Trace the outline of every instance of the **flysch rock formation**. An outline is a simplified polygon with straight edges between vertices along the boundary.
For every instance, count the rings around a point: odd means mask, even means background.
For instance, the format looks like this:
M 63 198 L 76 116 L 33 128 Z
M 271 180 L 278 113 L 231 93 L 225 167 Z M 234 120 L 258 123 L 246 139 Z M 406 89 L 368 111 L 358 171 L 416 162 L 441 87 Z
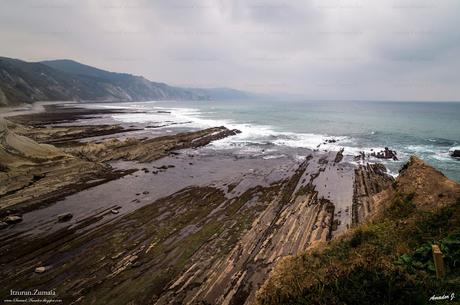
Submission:
M 365 219 L 375 210 L 375 200 L 374 196 L 390 186 L 394 180 L 392 177 L 386 174 L 386 168 L 380 164 L 368 164 L 364 165 L 360 165 L 355 171 L 354 189 L 352 211 L 352 224 L 356 225 L 360 223 Z
M 286 304 L 409 304 L 417 300 L 428 303 L 437 292 L 455 289 L 459 276 L 457 265 L 458 259 L 460 184 L 451 180 L 416 156 L 412 156 L 394 181 L 382 177 L 382 167 L 374 165 L 363 166 L 356 170 L 355 194 L 353 203 L 355 212 L 353 228 L 346 233 L 327 244 L 312 248 L 299 255 L 285 257 L 276 265 L 263 285 L 258 291 L 255 304 L 275 305 Z M 434 270 L 432 248 L 433 244 L 442 247 L 445 274 L 441 281 Z
M 38 288 L 55 287 L 64 302 L 72 304 L 251 304 L 255 299 L 255 292 L 263 284 L 278 261 L 286 256 L 297 255 L 339 236 L 354 224 L 354 213 L 358 214 L 356 221 L 361 222 L 373 211 L 374 195 L 393 182 L 380 165 L 366 165 L 354 170 L 353 166 L 343 161 L 342 152 L 316 153 L 306 150 L 303 158 L 290 164 L 277 179 L 265 184 L 247 184 L 249 177 L 236 178 L 224 188 L 216 184 L 188 186 L 138 208 L 127 214 L 119 213 L 121 207 L 111 206 L 77 221 L 67 212 L 56 215 L 53 221 L 61 223 L 60 229 L 33 235 L 13 233 L 0 235 L 0 266 L 2 270 L 0 297 L 16 286 Z M 85 188 L 70 178 L 75 173 L 75 179 L 85 177 L 86 167 L 91 174 L 87 178 L 100 184 L 102 171 L 106 176 L 115 170 L 107 163 L 115 160 L 149 162 L 174 154 L 178 149 L 193 149 L 238 132 L 221 127 L 153 138 L 125 138 L 78 142 L 78 137 L 113 130 L 114 134 L 120 132 L 117 127 L 51 127 L 43 125 L 43 121 L 60 120 L 67 115 L 70 123 L 75 114 L 68 113 L 64 116 L 42 114 L 35 116 L 34 128 L 7 123 L 8 133 L 25 136 L 29 134 L 42 143 L 48 142 L 55 134 L 60 134 L 59 148 L 53 148 L 58 158 L 14 167 L 8 166 L 0 175 L 9 188 L 17 184 L 10 183 L 30 174 L 32 178 L 1 194 L 2 205 L 7 204 L 9 208 L 25 211 L 45 202 L 56 203 L 56 194 L 65 195 Z M 108 214 L 115 216 L 110 222 L 98 222 Z M 42 147 L 38 142 L 28 139 L 27 143 Z M 15 122 L 24 122 L 28 117 L 18 117 Z M 64 128 L 76 136 L 68 137 Z M 33 176 L 42 177 L 34 182 Z

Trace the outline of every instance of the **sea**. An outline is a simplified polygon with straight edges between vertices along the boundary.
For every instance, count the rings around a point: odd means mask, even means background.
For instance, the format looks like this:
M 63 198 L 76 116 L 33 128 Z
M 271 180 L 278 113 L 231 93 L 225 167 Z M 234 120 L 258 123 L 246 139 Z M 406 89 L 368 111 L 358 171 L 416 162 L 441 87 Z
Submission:
M 241 134 L 211 143 L 208 148 L 219 150 L 230 150 L 251 155 L 261 154 L 266 158 L 279 158 L 290 148 L 301 148 L 321 150 L 339 150 L 343 148 L 346 156 L 356 156 L 362 151 L 368 154 L 382 150 L 386 147 L 397 152 L 398 161 L 370 158 L 371 162 L 383 162 L 391 175 L 396 176 L 402 166 L 412 155 L 416 155 L 445 174 L 450 178 L 460 182 L 460 160 L 450 156 L 449 152 L 460 145 L 460 102 L 410 102 L 344 101 L 293 101 L 247 100 L 227 101 L 159 101 L 128 103 L 99 104 L 100 107 L 126 108 L 140 111 L 139 113 L 113 114 L 113 119 L 127 123 L 157 123 L 164 120 L 168 132 L 172 132 L 174 128 L 189 128 L 194 129 L 219 126 L 241 130 Z

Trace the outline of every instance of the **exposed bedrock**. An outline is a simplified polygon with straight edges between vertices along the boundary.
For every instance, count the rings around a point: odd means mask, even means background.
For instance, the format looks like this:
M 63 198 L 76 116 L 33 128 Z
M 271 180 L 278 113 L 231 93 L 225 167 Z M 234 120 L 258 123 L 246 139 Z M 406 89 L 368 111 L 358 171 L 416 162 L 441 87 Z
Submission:
M 217 140 L 240 133 L 240 130 L 230 130 L 224 127 L 215 127 L 193 132 L 181 133 L 175 135 L 144 139 L 129 138 L 124 140 L 114 139 L 105 140 L 99 143 L 79 143 L 72 147 L 64 148 L 66 152 L 85 160 L 99 162 L 103 162 L 117 160 L 148 162 L 158 159 L 167 155 L 173 151 L 188 148 L 196 148 L 207 145 L 213 141 Z
M 237 134 L 238 130 L 229 130 L 224 127 L 209 128 L 204 130 L 148 139 L 105 140 L 101 143 L 82 143 L 78 142 L 67 148 L 58 148 L 52 145 L 40 143 L 24 135 L 37 135 L 36 128 L 32 129 L 9 121 L 4 119 L 0 119 L 0 217 L 13 213 L 22 213 L 54 202 L 76 192 L 116 179 L 133 172 L 138 169 L 117 170 L 112 168 L 106 161 L 116 160 L 120 159 L 143 162 L 155 160 L 181 149 L 202 147 L 213 141 Z M 48 136 L 55 134 L 54 129 L 65 129 L 62 127 L 49 128 Z M 82 127 L 64 127 L 72 135 L 72 130 L 76 129 L 80 131 Z M 47 143 L 51 137 L 45 137 L 41 135 L 40 139 Z M 81 135 L 86 133 L 76 132 Z
M 389 159 L 398 160 L 396 151 L 392 150 L 387 147 L 385 147 L 384 150 L 379 151 L 381 152 L 373 152 L 369 155 L 380 159 Z
M 226 196 L 222 190 L 212 187 L 190 187 L 156 201 L 112 222 L 82 233 L 85 228 L 94 224 L 101 215 L 96 215 L 74 225 L 48 235 L 32 238 L 7 235 L 1 238 L 0 261 L 4 276 L 0 281 L 2 288 L 7 289 L 17 286 L 43 288 L 51 286 L 56 287 L 64 301 L 70 303 L 79 299 L 79 304 L 105 303 L 118 304 L 143 304 L 147 303 L 170 304 L 242 304 L 251 302 L 254 298 L 254 292 L 262 284 L 277 261 L 284 256 L 299 254 L 315 244 L 331 239 L 334 205 L 327 199 L 319 195 L 314 184 L 320 173 L 310 175 L 306 170 L 317 161 L 308 158 L 295 169 L 290 177 L 265 187 L 259 186 L 251 187 L 238 196 Z M 45 267 L 46 271 L 42 273 L 34 272 L 39 267 Z M 8 292 L 1 290 L 1 296 Z M 110 209 L 103 213 L 112 213 Z
M 394 180 L 391 176 L 387 175 L 385 166 L 381 164 L 368 164 L 364 165 L 360 165 L 355 171 L 354 190 L 353 194 L 352 217 L 352 224 L 355 225 L 362 222 L 365 219 L 372 213 L 375 208 L 374 204 L 376 199 L 373 197 L 383 190 L 391 187 Z
M 308 160 L 300 166 L 292 177 L 278 185 L 275 195 L 264 202 L 265 209 L 253 219 L 250 229 L 242 235 L 240 239 L 231 249 L 229 254 L 211 262 L 199 258 L 173 282 L 155 304 L 168 304 L 176 302 L 183 304 L 197 304 L 201 302 L 212 304 L 245 304 L 253 300 L 256 289 L 261 285 L 276 262 L 282 257 L 299 253 L 316 243 L 330 239 L 332 221 L 334 212 L 334 206 L 330 201 L 320 198 L 310 183 L 300 190 L 298 186 L 308 164 Z
M 367 216 L 358 220 L 365 223 L 358 225 L 346 234 L 324 246 L 311 249 L 300 255 L 288 257 L 279 262 L 257 294 L 257 300 L 254 304 L 269 305 L 292 304 L 413 304 L 415 299 L 427 303 L 429 299 L 440 291 L 447 291 L 459 281 L 458 262 L 458 253 L 449 249 L 458 243 L 460 222 L 460 184 L 447 178 L 440 172 L 413 155 L 390 186 L 375 194 L 389 180 L 381 178 L 381 171 L 379 167 L 371 166 L 361 167 L 357 172 L 356 190 L 363 200 L 371 198 L 369 214 L 366 205 L 358 206 Z M 433 266 L 432 247 L 435 243 L 443 248 L 445 275 L 441 281 L 438 277 Z
M 218 152 L 211 156 L 195 149 L 222 138 L 234 135 L 239 131 L 220 127 L 153 138 L 130 138 L 77 142 L 79 136 L 120 131 L 117 127 L 60 126 L 44 127 L 41 122 L 58 120 L 59 116 L 43 114 L 34 120 L 35 128 L 27 127 L 18 124 L 5 124 L 2 133 L 1 160 L 9 159 L 0 170 L 0 213 L 5 213 L 0 220 L 0 270 L 0 300 L 16 287 L 47 290 L 53 286 L 65 304 L 250 304 L 255 301 L 255 292 L 264 283 L 272 269 L 283 257 L 301 254 L 342 234 L 353 224 L 364 221 L 376 208 L 377 193 L 392 185 L 393 179 L 386 175 L 384 165 L 370 164 L 356 168 L 344 160 L 343 150 L 336 152 L 299 151 L 299 155 L 279 161 L 251 157 L 241 160 L 230 155 L 222 159 Z M 155 187 L 143 189 L 128 199 L 135 204 L 142 196 L 146 201 L 126 212 L 124 201 L 112 202 L 114 195 L 104 192 L 111 202 L 85 214 L 65 209 L 39 218 L 38 226 L 52 222 L 53 230 L 23 231 L 11 229 L 26 225 L 28 213 L 20 213 L 47 203 L 57 203 L 51 208 L 61 208 L 56 199 L 89 187 L 93 183 L 104 183 L 109 178 L 114 179 L 127 172 L 116 173 L 108 162 L 117 160 L 146 162 L 135 166 L 141 171 L 128 177 L 140 177 L 136 182 L 154 177 L 175 185 L 170 191 L 157 196 Z M 223 171 L 223 175 L 212 175 L 210 171 L 218 171 L 228 166 L 242 168 L 237 171 Z M 53 141 L 54 136 L 62 146 L 58 147 L 42 143 Z M 149 163 L 165 157 L 170 161 L 156 164 Z M 177 154 L 179 149 L 190 149 L 187 153 Z M 193 181 L 185 185 L 178 182 L 185 179 Z M 119 161 L 128 167 L 135 163 Z M 71 120 L 74 116 L 70 111 L 66 119 Z M 81 116 L 91 114 L 81 109 Z M 188 156 L 190 151 L 198 154 Z M 80 201 L 69 201 L 78 205 Z

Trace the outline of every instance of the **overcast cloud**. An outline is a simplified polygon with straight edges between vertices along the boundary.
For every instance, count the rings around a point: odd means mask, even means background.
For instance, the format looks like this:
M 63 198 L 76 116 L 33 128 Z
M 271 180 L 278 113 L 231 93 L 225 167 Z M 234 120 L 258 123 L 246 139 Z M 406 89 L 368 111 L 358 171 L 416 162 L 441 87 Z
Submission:
M 198 87 L 231 87 L 255 92 L 300 94 L 312 99 L 432 100 L 460 100 L 460 0 L 364 0 L 316 0 L 310 1 L 244 0 L 133 0 L 129 1 L 99 0 L 60 1 L 54 0 L 0 0 L 0 55 L 33 61 L 66 58 L 113 71 L 142 75 L 153 81 L 161 81 L 175 85 Z

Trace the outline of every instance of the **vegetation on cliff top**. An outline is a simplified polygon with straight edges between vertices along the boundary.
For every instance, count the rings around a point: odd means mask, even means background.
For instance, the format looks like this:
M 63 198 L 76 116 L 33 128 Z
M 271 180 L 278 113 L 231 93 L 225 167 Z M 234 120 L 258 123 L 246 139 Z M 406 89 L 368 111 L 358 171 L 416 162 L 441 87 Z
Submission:
M 258 292 L 257 302 L 264 305 L 279 304 L 431 304 L 430 298 L 434 295 L 438 296 L 456 294 L 456 299 L 452 300 L 437 301 L 436 304 L 455 304 L 459 301 L 460 273 L 460 207 L 459 184 L 454 184 L 437 190 L 434 194 L 437 198 L 431 209 L 421 206 L 417 196 L 419 184 L 413 187 L 414 193 L 402 193 L 401 189 L 408 190 L 407 173 L 403 173 L 382 212 L 370 222 L 363 224 L 336 241 L 298 256 L 284 259 L 273 271 L 270 278 Z M 432 256 L 431 244 L 438 244 L 443 252 L 446 269 L 446 278 L 437 281 Z M 448 180 L 437 172 L 414 159 L 406 170 L 412 175 L 416 172 L 411 164 L 416 164 L 424 174 L 432 170 L 432 179 L 439 181 Z

